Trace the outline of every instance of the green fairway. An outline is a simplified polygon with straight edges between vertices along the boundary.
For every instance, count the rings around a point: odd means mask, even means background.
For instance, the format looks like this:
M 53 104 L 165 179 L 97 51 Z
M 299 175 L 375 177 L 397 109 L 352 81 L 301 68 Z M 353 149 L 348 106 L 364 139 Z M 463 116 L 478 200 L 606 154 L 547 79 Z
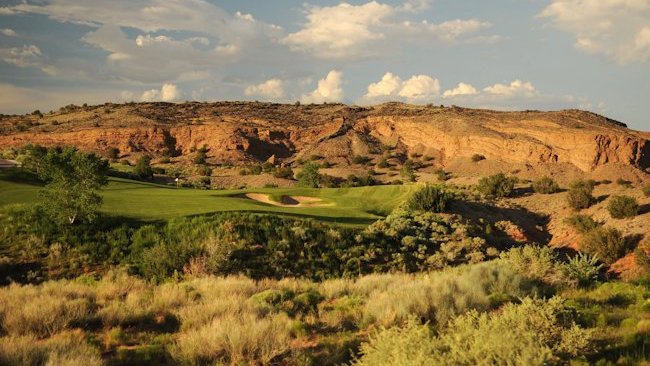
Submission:
M 109 185 L 103 189 L 104 204 L 101 210 L 109 214 L 144 220 L 162 220 L 177 217 L 228 211 L 269 212 L 300 217 L 308 217 L 323 221 L 352 225 L 363 225 L 368 224 L 385 214 L 405 199 L 415 186 L 381 186 L 350 188 L 330 188 L 320 189 L 298 188 L 267 188 L 240 190 L 203 190 L 180 188 L 110 177 Z M 9 204 L 30 202 L 35 200 L 41 187 L 6 171 L 0 171 L 0 206 Z M 274 197 L 285 195 L 318 197 L 329 205 L 318 207 L 279 207 L 245 198 L 241 194 L 250 192 L 270 194 Z

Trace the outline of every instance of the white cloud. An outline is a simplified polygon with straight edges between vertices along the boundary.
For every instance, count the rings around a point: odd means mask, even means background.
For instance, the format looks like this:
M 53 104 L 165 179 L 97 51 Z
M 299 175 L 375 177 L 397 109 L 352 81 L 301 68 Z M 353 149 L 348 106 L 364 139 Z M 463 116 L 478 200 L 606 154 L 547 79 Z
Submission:
M 273 78 L 266 81 L 260 84 L 255 85 L 251 85 L 245 88 L 244 95 L 251 96 L 260 96 L 271 99 L 276 99 L 284 97 L 283 81 L 277 78 Z
M 19 36 L 18 35 L 13 29 L 7 28 L 3 28 L 5 29 L 0 29 L 0 33 L 1 33 L 6 36 L 13 37 Z
M 425 100 L 430 100 L 437 97 L 440 92 L 440 85 L 439 80 L 426 75 L 415 75 L 403 82 L 400 77 L 389 72 L 387 72 L 380 81 L 370 84 L 367 89 L 368 91 L 363 99 L 367 102 L 373 102 L 393 100 L 404 100 L 413 102 L 417 102 Z
M 39 48 L 34 45 L 23 45 L 23 48 L 0 48 L 0 58 L 7 63 L 18 67 L 25 68 L 33 67 L 39 69 L 47 74 L 52 75 L 56 74 L 57 69 L 50 65 L 46 64 L 44 56 Z
M 508 84 L 502 84 L 498 83 L 487 87 L 482 90 L 488 94 L 503 96 L 507 97 L 518 96 L 534 96 L 537 92 L 534 86 L 529 82 L 524 82 L 520 80 L 515 80 Z
M 596 54 L 602 54 L 622 64 L 634 62 L 650 62 L 650 1 L 644 0 L 552 0 L 550 5 L 545 8 L 539 16 L 549 18 L 555 27 L 571 34 L 575 37 L 575 47 L 586 52 Z
M 359 5 L 343 3 L 334 6 L 324 7 L 313 6 L 306 9 L 307 23 L 298 31 L 288 35 L 281 41 L 293 50 L 307 53 L 318 58 L 329 59 L 362 58 L 386 53 L 388 47 L 398 47 L 405 42 L 420 40 L 430 44 L 432 39 L 447 42 L 454 42 L 471 38 L 478 32 L 491 27 L 490 23 L 477 20 L 456 20 L 435 24 L 427 22 L 413 22 L 404 18 L 424 6 L 428 6 L 429 1 L 410 1 L 401 6 L 393 6 L 373 1 Z
M 461 82 L 455 88 L 447 90 L 443 93 L 443 98 L 450 98 L 463 95 L 474 95 L 478 94 L 478 90 L 470 84 L 465 83 Z
M 342 72 L 332 69 L 324 79 L 319 80 L 317 89 L 307 94 L 301 96 L 300 100 L 304 103 L 338 102 L 342 100 L 344 92 L 341 86 L 342 82 Z
M 410 100 L 431 99 L 439 95 L 440 91 L 440 84 L 438 80 L 425 75 L 416 75 L 405 81 L 398 95 L 406 98 Z
M 179 99 L 182 94 L 176 85 L 169 83 L 165 83 L 160 90 L 154 89 L 148 90 L 142 93 L 141 101 L 146 102 L 156 101 L 171 102 Z
M 399 76 L 397 76 L 389 72 L 387 72 L 382 78 L 379 82 L 370 84 L 367 89 L 368 91 L 365 98 L 376 98 L 390 96 L 394 96 L 398 94 L 402 87 L 402 81 Z

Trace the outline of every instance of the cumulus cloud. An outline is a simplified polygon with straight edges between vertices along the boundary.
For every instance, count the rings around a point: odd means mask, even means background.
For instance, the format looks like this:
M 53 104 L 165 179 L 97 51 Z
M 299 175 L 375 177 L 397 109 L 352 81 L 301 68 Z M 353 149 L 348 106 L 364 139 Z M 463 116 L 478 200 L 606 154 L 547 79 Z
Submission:
M 0 33 L 1 33 L 6 36 L 13 37 L 19 36 L 18 35 L 13 29 L 7 28 L 3 28 L 5 29 L 0 29 Z
M 40 49 L 34 45 L 24 45 L 20 48 L 16 47 L 14 48 L 0 48 L 0 59 L 7 63 L 18 67 L 25 68 L 33 67 L 39 69 L 45 73 L 51 75 L 56 74 L 56 68 L 46 63 L 45 58 Z
M 425 39 L 429 42 L 433 39 L 449 42 L 471 39 L 478 32 L 491 27 L 490 23 L 473 19 L 469 20 L 461 19 L 435 24 L 426 21 L 414 22 L 408 20 L 408 15 L 415 10 L 428 5 L 428 1 L 410 1 L 401 6 L 393 6 L 374 1 L 359 5 L 344 3 L 327 7 L 314 6 L 306 8 L 307 20 L 302 29 L 288 35 L 281 41 L 293 50 L 304 52 L 319 58 L 328 59 L 358 58 L 372 56 L 386 51 L 387 46 L 397 46 L 405 41 L 412 40 Z
M 112 0 L 108 2 L 100 0 L 44 0 L 37 2 L 25 2 L 0 8 L 2 13 L 13 14 L 29 13 L 45 15 L 56 21 L 87 25 L 95 29 L 86 34 L 82 39 L 89 44 L 108 52 L 106 70 L 113 74 L 105 76 L 148 83 L 166 80 L 176 80 L 188 72 L 215 71 L 245 57 L 257 60 L 256 55 L 273 53 L 275 40 L 281 38 L 282 31 L 280 27 L 258 21 L 250 14 L 230 13 L 206 0 Z M 124 32 L 124 27 L 140 32 L 134 36 Z M 88 75 L 96 74 L 89 70 Z
M 585 52 L 604 55 L 622 64 L 634 62 L 650 62 L 650 2 L 646 0 L 554 0 L 541 12 L 540 17 L 548 18 L 556 28 L 569 33 L 575 37 L 575 47 Z
M 457 96 L 466 95 L 474 95 L 478 94 L 478 90 L 470 84 L 465 84 L 467 83 L 460 82 L 456 87 L 445 91 L 443 94 L 443 98 L 452 98 Z
M 440 95 L 440 85 L 439 80 L 426 75 L 415 75 L 403 82 L 400 77 L 389 72 L 384 74 L 381 80 L 368 86 L 366 95 L 363 98 L 368 102 L 372 102 L 392 100 L 405 100 L 415 102 L 426 100 L 430 100 Z
M 482 90 L 488 94 L 503 96 L 507 97 L 516 96 L 534 96 L 537 92 L 534 86 L 529 82 L 524 82 L 518 79 L 513 81 L 509 84 L 502 84 L 498 83 L 487 87 Z
M 344 93 L 342 87 L 342 72 L 332 69 L 324 79 L 319 80 L 317 88 L 313 91 L 307 94 L 302 95 L 300 99 L 302 103 L 312 103 L 335 102 L 342 101 Z
M 276 99 L 284 97 L 284 91 L 283 82 L 281 79 L 273 78 L 259 84 L 246 87 L 244 93 L 248 96 L 260 96 L 271 99 Z
M 141 101 L 145 102 L 160 101 L 167 102 L 171 102 L 179 99 L 182 94 L 177 86 L 173 84 L 169 83 L 164 83 L 160 90 L 154 89 L 148 90 L 144 92 L 141 97 Z

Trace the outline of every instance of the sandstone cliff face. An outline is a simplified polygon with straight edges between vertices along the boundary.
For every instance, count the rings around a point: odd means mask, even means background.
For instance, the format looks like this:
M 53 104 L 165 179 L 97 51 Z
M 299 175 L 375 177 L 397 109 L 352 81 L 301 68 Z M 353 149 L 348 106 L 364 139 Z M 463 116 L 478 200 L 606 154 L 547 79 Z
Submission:
M 480 154 L 490 159 L 517 164 L 545 164 L 568 163 L 585 172 L 610 164 L 626 165 L 644 171 L 650 168 L 650 133 L 629 130 L 624 125 L 590 113 L 572 110 L 555 112 L 499 112 L 480 110 L 415 106 L 391 103 L 369 108 L 349 107 L 342 105 L 301 106 L 258 103 L 192 103 L 185 104 L 145 103 L 130 105 L 110 105 L 110 112 L 94 113 L 92 108 L 48 114 L 41 118 L 33 116 L 6 117 L 0 121 L 0 147 L 18 147 L 28 143 L 47 145 L 73 145 L 85 150 L 103 152 L 115 146 L 124 154 L 145 153 L 158 156 L 171 151 L 190 156 L 195 149 L 205 146 L 209 149 L 208 156 L 216 162 L 231 162 L 264 161 L 273 156 L 276 160 L 287 162 L 310 153 L 347 162 L 352 155 L 380 154 L 382 145 L 391 145 L 404 157 L 413 152 L 435 157 L 438 164 L 444 165 L 452 159 Z M 62 125 L 53 121 L 66 121 Z

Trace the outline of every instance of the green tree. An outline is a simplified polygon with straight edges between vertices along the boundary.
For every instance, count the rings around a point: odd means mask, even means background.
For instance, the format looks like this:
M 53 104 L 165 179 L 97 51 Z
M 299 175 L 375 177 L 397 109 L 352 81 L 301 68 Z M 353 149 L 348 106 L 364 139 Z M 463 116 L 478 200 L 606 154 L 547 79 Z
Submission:
M 80 152 L 74 148 L 64 148 L 62 149 L 50 149 L 38 165 L 38 175 L 46 184 L 41 196 L 41 205 L 54 221 L 60 224 L 74 224 L 79 221 L 92 222 L 97 216 L 99 208 L 102 203 L 102 199 L 98 192 L 101 187 L 107 184 L 106 174 L 108 170 L 108 163 L 97 155 Z
M 611 217 L 619 219 L 635 217 L 639 211 L 639 205 L 636 199 L 632 197 L 623 195 L 615 195 L 610 198 L 607 208 L 611 216 Z
M 320 165 L 316 163 L 309 162 L 303 165 L 303 169 L 298 173 L 296 177 L 298 181 L 298 185 L 302 187 L 307 187 L 318 188 L 321 183 L 321 176 L 319 172 Z
M 153 179 L 153 170 L 151 166 L 151 158 L 145 155 L 138 159 L 134 168 L 134 173 L 142 179 Z
M 567 195 L 567 201 L 570 207 L 576 210 L 587 208 L 596 200 L 593 196 L 594 182 L 592 181 L 584 181 L 580 180 L 573 183 L 571 185 Z

